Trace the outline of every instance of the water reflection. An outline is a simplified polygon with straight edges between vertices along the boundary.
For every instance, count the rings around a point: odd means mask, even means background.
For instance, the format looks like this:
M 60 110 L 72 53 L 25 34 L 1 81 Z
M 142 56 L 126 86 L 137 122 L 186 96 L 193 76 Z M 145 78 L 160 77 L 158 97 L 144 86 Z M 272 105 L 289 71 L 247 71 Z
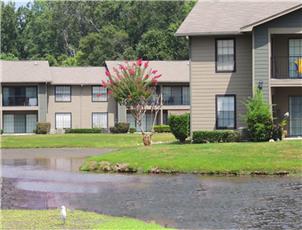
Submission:
M 1 209 L 42 209 L 57 208 L 63 204 L 69 208 L 93 211 L 114 216 L 128 216 L 145 220 L 154 220 L 160 224 L 183 229 L 278 229 L 302 229 L 302 189 L 301 178 L 295 177 L 208 177 L 193 175 L 162 176 L 81 173 L 79 168 L 84 159 L 83 150 L 79 149 L 77 156 L 74 149 L 64 154 L 58 150 L 43 150 L 45 155 L 27 150 L 7 152 L 1 162 L 2 166 Z M 99 154 L 99 149 L 94 151 Z
M 36 158 L 34 159 L 3 159 L 1 160 L 1 164 L 5 166 L 11 166 L 28 168 L 35 169 L 46 169 L 62 171 L 77 172 L 78 172 L 80 167 L 84 160 L 83 158 Z

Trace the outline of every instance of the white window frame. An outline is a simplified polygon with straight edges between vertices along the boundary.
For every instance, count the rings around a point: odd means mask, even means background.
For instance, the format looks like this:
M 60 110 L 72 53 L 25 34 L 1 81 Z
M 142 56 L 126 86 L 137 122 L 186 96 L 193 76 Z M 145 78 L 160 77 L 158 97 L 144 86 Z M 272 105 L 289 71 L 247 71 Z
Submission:
M 107 102 L 108 100 L 108 98 L 107 89 L 101 86 L 92 86 L 91 89 L 92 102 Z M 97 92 L 94 91 L 96 90 Z
M 55 86 L 55 102 L 71 102 L 71 86 Z M 61 89 L 61 92 L 59 92 L 59 89 Z M 63 91 L 66 90 L 65 92 Z
M 55 128 L 58 129 L 63 129 L 72 128 L 72 113 L 66 112 L 65 113 L 63 112 L 61 113 L 55 113 Z M 63 118 L 63 122 L 62 126 L 61 124 L 59 128 L 58 123 L 59 123 L 58 121 L 58 117 L 59 115 L 66 116 L 65 119 L 66 119 L 67 116 L 69 116 L 69 124 L 65 123 L 67 124 L 63 124 L 67 121 L 65 120 Z
M 108 129 L 108 112 L 93 112 L 92 115 L 92 119 L 91 117 L 92 121 L 92 128 L 97 128 Z M 97 123 L 96 116 L 98 115 L 103 115 L 101 116 L 105 115 L 105 121 L 102 125 L 102 123 L 97 124 L 99 125 L 94 125 Z M 100 122 L 103 119 L 98 118 Z

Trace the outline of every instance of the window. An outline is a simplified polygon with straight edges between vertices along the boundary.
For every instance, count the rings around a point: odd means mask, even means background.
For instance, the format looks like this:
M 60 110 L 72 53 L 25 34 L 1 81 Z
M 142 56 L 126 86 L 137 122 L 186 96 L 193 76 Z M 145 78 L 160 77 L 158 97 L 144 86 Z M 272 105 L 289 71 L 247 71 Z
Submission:
M 71 113 L 56 113 L 55 116 L 55 128 L 57 129 L 61 128 L 59 129 L 71 128 Z
M 102 128 L 107 129 L 108 127 L 108 114 L 105 112 L 101 113 L 92 113 L 92 128 Z
M 3 129 L 4 133 L 33 133 L 36 128 L 37 118 L 37 114 L 31 113 L 26 114 L 28 113 L 17 112 L 19 113 L 11 114 L 4 114 L 3 117 Z
M 141 122 L 142 122 L 142 127 L 144 131 L 151 131 L 153 121 L 154 117 L 154 114 L 148 113 L 146 113 Z M 141 131 L 139 126 L 138 126 L 136 121 L 132 114 L 129 112 L 127 112 L 127 123 L 129 123 L 129 127 L 132 128 L 136 128 L 136 130 L 140 132 Z
M 235 95 L 226 95 L 222 96 L 216 96 L 216 128 L 219 129 L 234 129 L 236 126 L 236 108 Z
M 71 100 L 71 87 L 69 86 L 56 86 L 55 89 L 55 101 L 58 102 L 70 102 Z
M 92 86 L 92 101 L 95 102 L 103 102 L 107 101 L 107 89 L 103 87 L 99 86 Z
M 216 72 L 234 72 L 235 70 L 235 39 L 217 39 L 216 42 Z
M 190 103 L 190 96 L 189 87 L 187 86 L 163 86 L 162 91 L 163 89 L 163 104 L 166 105 L 189 105 Z
M 38 105 L 37 88 L 36 86 L 9 86 L 7 87 L 3 87 L 3 106 L 36 106 Z
M 289 39 L 289 77 L 292 78 L 300 78 L 302 77 L 302 73 L 299 70 L 299 63 L 302 58 L 302 39 L 301 39 L 295 38 L 297 39 Z

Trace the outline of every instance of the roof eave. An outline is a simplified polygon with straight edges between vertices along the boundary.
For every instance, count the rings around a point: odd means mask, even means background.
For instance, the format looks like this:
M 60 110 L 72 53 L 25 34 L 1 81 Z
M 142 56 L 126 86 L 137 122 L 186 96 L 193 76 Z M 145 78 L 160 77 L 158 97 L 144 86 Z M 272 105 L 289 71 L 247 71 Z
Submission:
M 299 4 L 286 10 L 280 12 L 276 14 L 272 15 L 268 17 L 252 23 L 242 27 L 240 29 L 241 32 L 251 32 L 253 29 L 255 27 L 270 21 L 282 16 L 283 16 L 299 9 L 302 8 L 302 4 Z
M 177 32 L 176 31 L 175 36 L 181 37 L 179 36 L 204 36 L 221 35 L 242 35 L 243 33 L 239 31 L 220 31 L 216 32 L 195 32 L 185 33 L 181 32 Z

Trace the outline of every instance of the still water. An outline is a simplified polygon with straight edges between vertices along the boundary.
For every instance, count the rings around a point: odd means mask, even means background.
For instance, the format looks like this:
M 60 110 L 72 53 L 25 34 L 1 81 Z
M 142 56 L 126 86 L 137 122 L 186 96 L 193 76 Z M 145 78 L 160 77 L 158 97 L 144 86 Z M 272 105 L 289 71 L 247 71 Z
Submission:
M 2 153 L 2 185 L 1 200 L 3 209 L 19 208 L 36 209 L 46 209 L 55 208 L 64 205 L 71 209 L 82 209 L 117 216 L 127 216 L 145 220 L 152 220 L 165 226 L 190 229 L 221 229 L 246 228 L 269 229 L 302 229 L 302 183 L 300 177 L 209 177 L 193 175 L 160 176 L 80 173 L 78 169 L 86 155 L 91 155 L 108 151 L 75 149 L 74 150 L 40 150 L 30 151 L 26 154 L 20 150 L 12 150 Z M 38 151 L 46 151 L 48 154 L 43 153 Z

